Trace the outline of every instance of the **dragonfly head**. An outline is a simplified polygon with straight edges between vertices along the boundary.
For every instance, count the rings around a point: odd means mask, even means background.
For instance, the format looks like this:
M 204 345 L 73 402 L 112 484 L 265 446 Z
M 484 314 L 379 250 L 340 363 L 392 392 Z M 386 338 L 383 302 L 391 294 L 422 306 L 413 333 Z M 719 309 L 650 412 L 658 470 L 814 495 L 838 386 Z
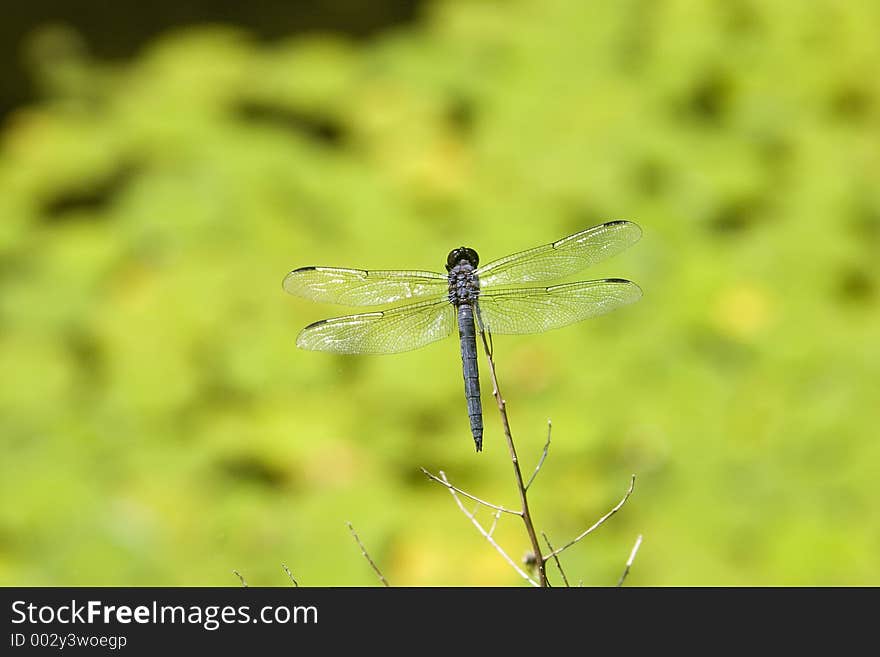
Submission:
M 450 252 L 447 259 L 446 269 L 449 271 L 454 267 L 463 261 L 465 261 L 475 268 L 479 265 L 479 257 L 476 251 L 467 247 L 459 247 Z

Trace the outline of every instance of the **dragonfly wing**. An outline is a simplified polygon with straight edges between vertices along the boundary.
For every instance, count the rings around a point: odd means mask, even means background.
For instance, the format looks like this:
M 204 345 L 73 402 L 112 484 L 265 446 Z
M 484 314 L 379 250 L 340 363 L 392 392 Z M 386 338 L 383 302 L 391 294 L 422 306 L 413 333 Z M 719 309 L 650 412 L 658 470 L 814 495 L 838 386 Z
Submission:
M 497 334 L 520 334 L 537 333 L 557 328 L 606 313 L 619 307 L 637 301 L 642 295 L 641 289 L 633 282 L 622 279 L 603 279 L 546 287 L 506 289 L 481 293 L 477 302 L 482 323 L 491 332 Z
M 448 336 L 455 326 L 455 307 L 445 298 L 441 300 L 410 304 L 384 311 L 351 315 L 318 321 L 304 328 L 297 337 L 297 346 L 304 349 L 349 354 L 382 354 L 397 353 L 415 349 Z
M 557 241 L 490 262 L 477 270 L 481 287 L 556 280 L 578 272 L 587 267 L 619 253 L 637 241 L 641 236 L 641 230 L 638 225 L 627 221 L 613 221 L 590 228 Z
M 408 299 L 440 294 L 447 291 L 448 281 L 446 276 L 434 272 L 422 271 L 373 271 L 326 267 L 304 267 L 290 272 L 284 279 L 283 287 L 290 294 L 318 302 L 352 306 L 382 305 Z

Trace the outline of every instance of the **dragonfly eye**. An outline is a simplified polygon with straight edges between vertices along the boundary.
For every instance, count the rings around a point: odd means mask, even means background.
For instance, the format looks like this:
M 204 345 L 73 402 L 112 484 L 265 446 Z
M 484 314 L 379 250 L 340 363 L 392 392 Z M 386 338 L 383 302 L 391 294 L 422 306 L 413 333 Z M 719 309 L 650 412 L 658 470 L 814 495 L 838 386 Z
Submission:
M 479 257 L 476 251 L 467 247 L 460 247 L 451 251 L 448 256 L 446 267 L 448 272 L 462 261 L 466 261 L 474 267 L 477 267 L 479 262 Z

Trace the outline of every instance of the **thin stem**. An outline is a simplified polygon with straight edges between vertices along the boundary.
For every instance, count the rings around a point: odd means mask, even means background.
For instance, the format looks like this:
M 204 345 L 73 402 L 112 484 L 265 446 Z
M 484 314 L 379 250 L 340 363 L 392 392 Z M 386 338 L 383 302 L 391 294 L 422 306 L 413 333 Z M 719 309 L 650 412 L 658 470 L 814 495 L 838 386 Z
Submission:
M 637 538 L 625 566 L 625 569 L 618 582 L 616 587 L 622 587 L 623 584 L 630 571 L 630 569 L 642 542 L 642 535 L 640 534 Z
M 527 492 L 544 463 L 547 457 L 549 448 L 550 447 L 552 428 L 552 423 L 550 419 L 548 419 L 548 429 L 547 440 L 543 449 L 543 451 L 535 470 L 528 481 L 525 486 Z
M 525 579 L 534 586 L 539 586 L 539 583 L 534 580 L 524 571 L 515 562 L 500 546 L 491 535 L 491 533 L 486 531 L 472 513 L 467 510 L 462 503 L 455 488 L 451 486 L 447 486 L 457 505 L 462 512 L 474 525 L 483 536 L 519 575 Z M 444 472 L 440 471 L 441 476 L 445 481 L 446 477 Z
M 423 473 L 429 478 L 454 491 L 482 505 L 500 512 L 521 516 L 521 512 L 505 508 L 485 501 L 463 490 L 452 485 L 447 480 L 437 477 L 424 468 L 420 468 Z
M 294 586 L 297 587 L 299 586 L 298 583 L 287 566 L 286 565 L 282 563 L 282 568 L 289 578 Z
M 370 556 L 354 529 L 351 523 L 347 521 L 347 525 L 350 531 L 360 548 L 363 556 L 368 562 L 384 586 L 389 587 L 390 585 L 384 576 Z
M 574 539 L 560 548 L 543 557 L 544 561 L 559 554 L 584 538 L 600 526 L 619 510 L 625 503 L 633 491 L 636 477 L 634 473 L 631 477 L 630 485 L 624 496 L 619 503 L 593 525 L 579 535 Z
M 535 557 L 541 587 L 548 587 L 545 568 L 546 557 L 543 557 L 531 517 L 529 509 L 526 490 L 516 452 L 506 411 L 506 403 L 501 394 L 495 370 L 492 352 L 487 339 L 485 330 L 480 331 L 486 353 L 489 370 L 493 385 L 493 394 L 495 398 L 501 415 L 502 423 L 514 471 L 517 487 L 520 497 L 522 510 L 521 514 Z
M 237 576 L 240 581 L 242 587 L 248 587 L 248 585 L 243 577 L 240 573 L 240 572 L 234 569 L 232 570 L 233 574 Z
M 570 586 L 568 580 L 559 560 L 558 555 L 553 554 L 553 558 L 560 573 L 562 577 L 566 587 Z M 554 549 L 546 533 L 542 531 L 542 535 L 552 555 Z
M 493 522 L 488 532 L 488 536 L 492 536 L 497 526 L 498 521 L 500 517 L 501 513 L 500 511 L 496 511 L 493 517 Z

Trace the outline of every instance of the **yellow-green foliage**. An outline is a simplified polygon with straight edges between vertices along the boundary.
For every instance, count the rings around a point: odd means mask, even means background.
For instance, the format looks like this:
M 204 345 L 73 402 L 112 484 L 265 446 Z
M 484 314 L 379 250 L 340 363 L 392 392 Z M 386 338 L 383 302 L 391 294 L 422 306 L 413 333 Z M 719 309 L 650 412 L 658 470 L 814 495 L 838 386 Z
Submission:
M 472 245 L 486 261 L 612 219 L 630 218 L 645 229 L 641 243 L 583 277 L 631 277 L 646 293 L 639 305 L 552 333 L 495 339 L 498 367 L 525 471 L 531 471 L 553 418 L 551 454 L 531 493 L 537 524 L 559 545 L 607 512 L 637 472 L 636 492 L 621 513 L 563 558 L 571 580 L 613 585 L 638 532 L 646 536 L 629 581 L 634 584 L 880 584 L 878 489 L 880 380 L 880 43 L 876 2 L 598 2 L 526 0 L 515 2 L 441 2 L 413 25 L 360 44 L 325 35 L 262 46 L 236 31 L 212 26 L 167 34 L 128 64 L 112 66 L 83 56 L 39 57 L 44 101 L 13 113 L 3 129 L 0 162 L 0 432 L 0 584 L 234 585 L 233 567 L 254 584 L 287 584 L 282 562 L 306 585 L 376 584 L 344 524 L 351 520 L 392 584 L 523 584 L 419 467 L 446 471 L 454 483 L 503 505 L 516 505 L 509 460 L 485 379 L 486 451 L 474 455 L 465 412 L 458 347 L 454 339 L 396 357 L 339 357 L 296 350 L 293 338 L 306 323 L 349 310 L 311 304 L 283 294 L 280 281 L 290 268 L 313 265 L 441 270 L 451 247 Z M 507 518 L 497 536 L 517 558 L 528 548 L 519 523 Z

